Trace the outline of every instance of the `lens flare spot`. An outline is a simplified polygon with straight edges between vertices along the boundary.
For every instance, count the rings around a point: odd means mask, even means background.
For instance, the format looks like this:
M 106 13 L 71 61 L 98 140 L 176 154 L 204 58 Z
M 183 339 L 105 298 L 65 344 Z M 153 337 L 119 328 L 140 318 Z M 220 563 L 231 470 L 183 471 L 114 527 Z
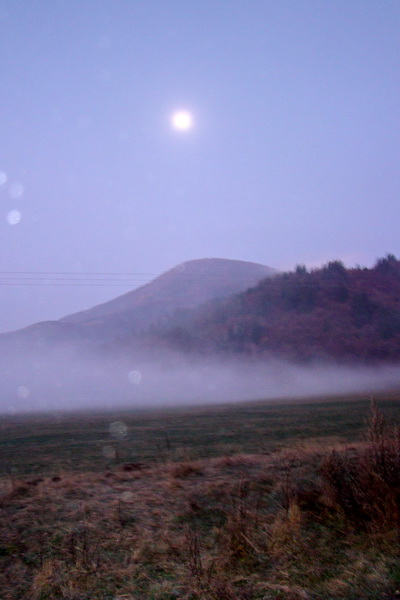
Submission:
M 142 377 L 141 372 L 137 370 L 133 370 L 128 373 L 128 378 L 131 383 L 137 385 L 141 383 Z
M 19 386 L 17 389 L 17 396 L 21 399 L 26 399 L 29 395 L 29 389 L 25 386 Z
M 112 423 L 111 423 L 109 428 L 110 434 L 113 437 L 118 439 L 122 439 L 127 436 L 128 430 L 128 428 L 126 424 L 121 421 L 116 421 Z
M 111 446 L 104 446 L 102 450 L 102 453 L 105 458 L 112 460 L 116 458 L 116 449 Z
M 5 184 L 7 180 L 7 176 L 5 172 L 4 171 L 0 171 L 0 186 L 4 185 Z
M 10 225 L 15 225 L 19 223 L 21 219 L 21 213 L 17 210 L 12 210 L 8 212 L 7 216 L 7 220 Z

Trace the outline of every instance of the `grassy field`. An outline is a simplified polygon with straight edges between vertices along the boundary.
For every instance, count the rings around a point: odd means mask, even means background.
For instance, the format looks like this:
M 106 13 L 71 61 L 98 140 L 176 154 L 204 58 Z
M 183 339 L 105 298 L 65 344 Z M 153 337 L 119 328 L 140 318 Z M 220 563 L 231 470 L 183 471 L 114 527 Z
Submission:
M 400 437 L 393 424 L 400 421 L 400 393 L 376 396 L 377 411 L 370 417 L 371 398 L 366 396 L 275 402 L 257 402 L 201 408 L 122 412 L 9 416 L 0 416 L 0 600 L 132 600 L 141 599 L 160 600 L 355 599 L 400 598 Z

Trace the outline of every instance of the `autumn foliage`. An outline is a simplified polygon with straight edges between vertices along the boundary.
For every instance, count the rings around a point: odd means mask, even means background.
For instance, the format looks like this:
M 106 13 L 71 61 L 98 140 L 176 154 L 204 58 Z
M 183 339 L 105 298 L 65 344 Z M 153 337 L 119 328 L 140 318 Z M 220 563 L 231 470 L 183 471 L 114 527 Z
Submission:
M 304 266 L 298 266 L 294 272 L 285 273 L 262 281 L 255 287 L 237 295 L 211 302 L 196 310 L 177 313 L 164 324 L 161 333 L 164 339 L 176 346 L 187 351 L 229 353 L 256 356 L 270 355 L 301 361 L 325 358 L 339 361 L 372 363 L 397 361 L 400 357 L 400 262 L 392 254 L 378 260 L 373 268 L 356 268 L 348 269 L 339 261 L 330 262 L 322 268 L 309 271 Z

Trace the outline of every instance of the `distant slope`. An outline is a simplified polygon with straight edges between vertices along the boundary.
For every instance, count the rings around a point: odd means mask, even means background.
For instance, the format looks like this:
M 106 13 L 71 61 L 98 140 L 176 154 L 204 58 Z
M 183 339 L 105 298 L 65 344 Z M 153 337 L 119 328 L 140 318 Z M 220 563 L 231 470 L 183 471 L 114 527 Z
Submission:
M 187 314 L 180 324 L 176 319 L 160 333 L 166 342 L 186 351 L 193 350 L 207 354 L 218 353 L 265 357 L 272 356 L 298 361 L 332 358 L 336 361 L 373 363 L 396 362 L 400 361 L 400 262 L 392 254 L 377 261 L 374 268 L 347 269 L 338 261 L 329 262 L 325 267 L 308 272 L 305 268 L 299 266 L 295 272 L 281 274 L 241 293 L 193 312 L 189 319 Z
M 145 330 L 150 325 L 155 323 L 178 310 L 194 308 L 215 297 L 225 297 L 243 290 L 255 284 L 265 277 L 270 277 L 277 273 L 274 269 L 260 264 L 234 260 L 212 258 L 188 261 L 168 271 L 147 284 L 106 303 L 94 307 L 94 308 L 67 316 L 60 320 L 61 323 L 79 326 L 85 336 L 93 337 L 103 341 Z
M 35 324 L 15 332 L 0 334 L 0 343 L 11 344 L 16 347 L 27 345 L 38 348 L 44 344 L 66 343 L 74 345 L 82 343 L 90 343 L 99 344 L 140 332 L 178 310 L 193 308 L 215 297 L 225 297 L 254 285 L 263 278 L 273 276 L 277 271 L 264 265 L 241 261 L 214 258 L 188 261 L 168 271 L 147 284 L 110 301 L 87 310 L 67 316 L 57 321 L 49 321 Z
M 80 328 L 75 325 L 67 323 L 62 323 L 58 321 L 44 321 L 26 327 L 17 331 L 0 334 L 0 342 L 8 346 L 12 346 L 16 348 L 21 347 L 22 348 L 27 345 L 38 350 L 46 343 L 57 342 L 61 340 L 72 344 L 82 341 L 82 332 Z

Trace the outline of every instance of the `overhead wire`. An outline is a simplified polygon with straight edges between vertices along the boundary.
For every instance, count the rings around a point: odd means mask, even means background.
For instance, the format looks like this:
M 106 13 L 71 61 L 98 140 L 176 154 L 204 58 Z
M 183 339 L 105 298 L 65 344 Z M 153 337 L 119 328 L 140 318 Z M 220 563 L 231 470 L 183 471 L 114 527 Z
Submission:
M 151 273 L 105 272 L 90 272 L 66 271 L 62 272 L 48 271 L 0 271 L 0 286 L 45 286 L 106 287 L 124 287 L 128 288 L 133 286 L 137 287 L 149 283 L 159 276 L 159 274 Z M 214 281 L 225 274 L 216 273 L 212 275 L 202 276 L 189 275 L 185 278 L 187 282 L 209 281 L 210 282 Z M 249 285 L 255 283 L 253 279 L 249 280 Z
M 0 271 L 0 286 L 74 286 L 81 287 L 85 286 L 100 287 L 128 287 L 147 283 L 157 276 L 156 274 L 148 273 L 108 272 L 89 272 L 67 271 L 62 272 L 48 271 Z
M 89 286 L 94 287 L 123 287 L 128 288 L 133 286 L 137 287 L 149 283 L 158 277 L 161 274 L 138 272 L 134 273 L 130 272 L 96 272 L 62 271 L 58 272 L 54 271 L 0 271 L 0 286 L 8 287 L 17 286 L 64 286 L 85 287 Z M 192 274 L 185 277 L 187 282 L 214 281 L 221 276 L 226 276 L 226 273 L 214 273 L 212 274 L 196 276 Z M 309 281 L 303 281 L 298 283 L 300 288 L 315 288 L 317 282 Z M 348 282 L 346 286 L 349 291 L 354 291 L 354 288 L 359 288 L 354 283 Z M 336 287 L 339 281 L 326 282 L 327 287 Z M 252 287 L 259 285 L 253 279 L 249 280 L 249 286 Z

